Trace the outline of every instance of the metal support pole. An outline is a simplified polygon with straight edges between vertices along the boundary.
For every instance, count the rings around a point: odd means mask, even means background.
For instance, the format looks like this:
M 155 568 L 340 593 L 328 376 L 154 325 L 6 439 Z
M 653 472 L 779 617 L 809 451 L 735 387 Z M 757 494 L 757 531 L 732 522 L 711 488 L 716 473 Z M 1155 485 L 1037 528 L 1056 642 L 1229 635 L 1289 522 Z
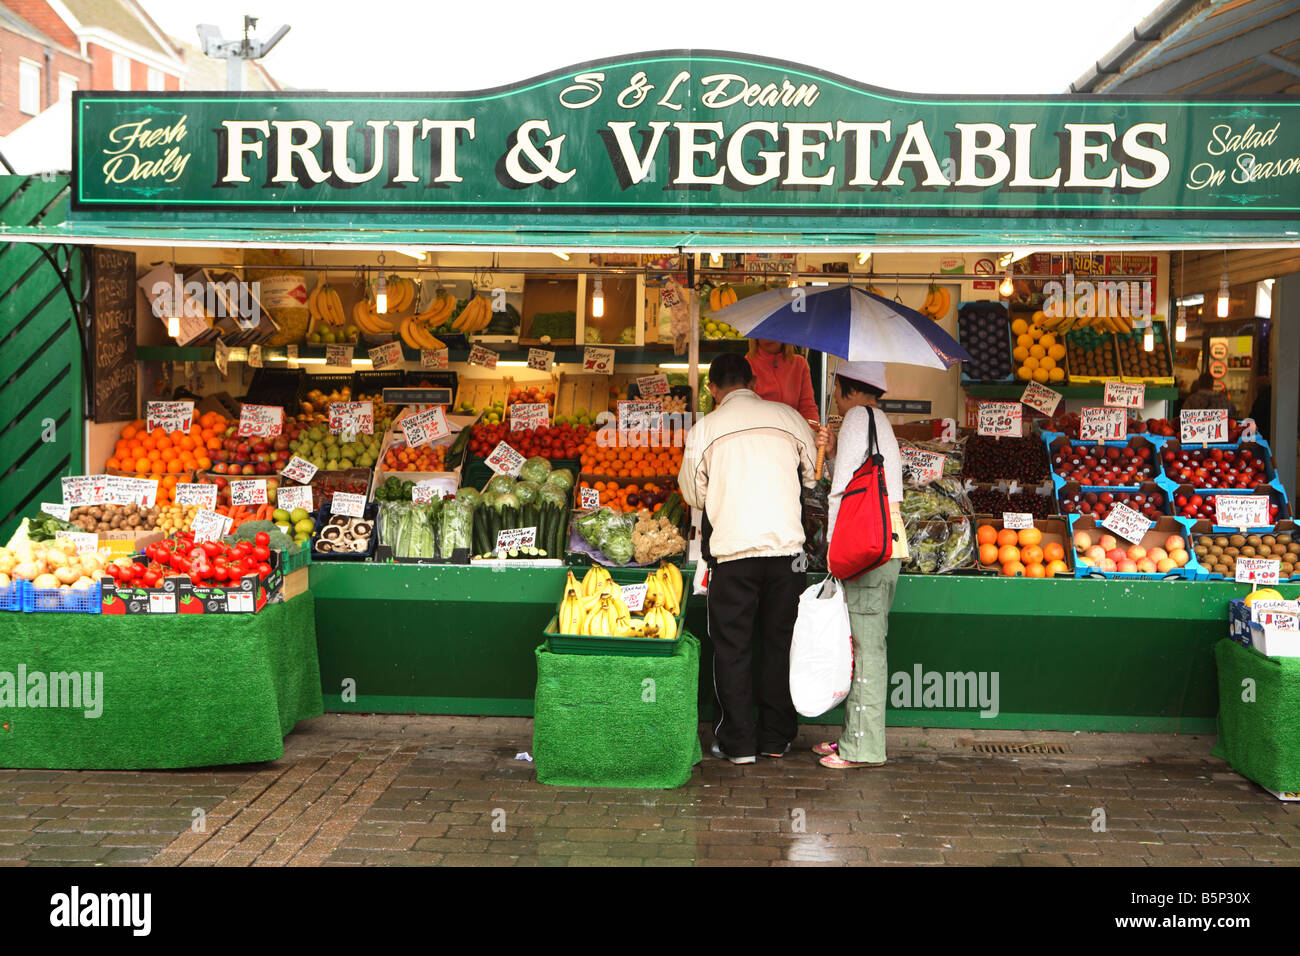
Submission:
M 1300 422 L 1300 273 L 1292 273 L 1276 279 L 1273 292 L 1271 333 L 1272 349 L 1270 372 L 1272 386 L 1271 441 L 1276 471 L 1292 502 L 1296 500 L 1298 422 Z
M 687 279 L 686 286 L 689 297 L 690 315 L 690 325 L 688 347 L 688 382 L 691 386 L 696 407 L 689 409 L 693 420 L 699 413 L 700 392 L 699 371 L 700 298 L 694 287 L 695 281 L 694 253 L 685 254 L 679 246 L 679 256 L 686 255 Z

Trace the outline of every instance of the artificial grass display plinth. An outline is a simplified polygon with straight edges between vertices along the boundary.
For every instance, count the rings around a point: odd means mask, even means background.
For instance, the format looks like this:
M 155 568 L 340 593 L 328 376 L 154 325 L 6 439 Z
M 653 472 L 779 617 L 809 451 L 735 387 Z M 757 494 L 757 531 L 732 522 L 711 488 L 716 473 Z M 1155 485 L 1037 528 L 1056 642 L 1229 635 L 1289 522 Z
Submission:
M 0 614 L 0 766 L 14 768 L 87 769 L 160 769 L 258 762 L 283 757 L 283 738 L 298 721 L 323 714 L 313 599 L 308 591 L 284 603 L 267 606 L 257 614 L 159 615 Z M 83 686 L 92 696 L 63 707 Z M 24 688 L 17 687 L 20 668 L 27 675 Z
M 561 786 L 647 788 L 675 788 L 689 781 L 692 767 L 701 760 L 697 709 L 699 641 L 687 633 L 671 658 L 555 654 L 540 645 L 536 652 L 538 676 L 534 712 L 533 755 L 539 783 Z
M 1220 703 L 1218 722 L 1219 737 L 1212 754 L 1229 762 L 1235 771 L 1269 789 L 1281 792 L 1300 792 L 1300 658 L 1269 658 L 1228 638 L 1215 645 Z

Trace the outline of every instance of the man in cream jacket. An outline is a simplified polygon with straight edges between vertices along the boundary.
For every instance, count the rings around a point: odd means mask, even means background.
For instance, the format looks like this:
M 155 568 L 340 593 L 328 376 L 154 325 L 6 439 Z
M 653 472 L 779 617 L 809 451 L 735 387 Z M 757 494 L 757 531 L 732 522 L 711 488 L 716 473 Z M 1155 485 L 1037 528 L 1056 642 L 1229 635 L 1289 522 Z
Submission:
M 807 422 L 790 406 L 761 399 L 750 389 L 753 373 L 743 356 L 728 353 L 716 358 L 709 368 L 709 387 L 716 409 L 699 420 L 688 433 L 679 478 L 681 494 L 689 505 L 703 510 L 703 556 L 709 565 L 708 628 L 713 648 L 715 714 L 713 755 L 737 763 L 754 763 L 757 755 L 779 757 L 786 753 L 797 730 L 797 716 L 789 692 L 789 648 L 804 580 L 802 556 L 804 540 L 800 485 L 814 485 L 815 437 Z M 761 667 L 755 688 L 752 660 L 755 643 L 760 647 Z

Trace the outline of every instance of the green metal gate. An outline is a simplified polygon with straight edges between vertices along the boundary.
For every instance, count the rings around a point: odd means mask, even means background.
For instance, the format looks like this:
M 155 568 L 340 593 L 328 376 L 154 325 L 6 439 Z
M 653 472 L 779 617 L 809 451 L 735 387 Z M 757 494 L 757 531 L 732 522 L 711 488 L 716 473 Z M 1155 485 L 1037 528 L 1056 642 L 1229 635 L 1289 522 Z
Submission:
M 79 300 L 83 292 L 83 261 L 77 247 L 43 247 L 28 243 L 0 243 L 0 544 L 7 540 L 18 523 L 45 501 L 62 501 L 60 477 L 82 473 L 84 419 L 83 361 L 76 316 L 60 275 L 60 269 Z M 69 193 L 67 176 L 27 177 L 0 175 L 0 222 L 11 228 L 65 221 Z

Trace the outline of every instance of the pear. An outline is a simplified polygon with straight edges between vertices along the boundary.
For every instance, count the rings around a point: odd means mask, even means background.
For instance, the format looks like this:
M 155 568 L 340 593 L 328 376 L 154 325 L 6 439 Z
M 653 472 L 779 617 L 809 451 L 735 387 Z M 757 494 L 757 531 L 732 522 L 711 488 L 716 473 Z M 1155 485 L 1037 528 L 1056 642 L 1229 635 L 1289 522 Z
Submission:
M 338 468 L 342 470 L 345 469 L 350 469 L 355 467 L 351 459 L 347 458 L 343 458 L 338 461 Z

